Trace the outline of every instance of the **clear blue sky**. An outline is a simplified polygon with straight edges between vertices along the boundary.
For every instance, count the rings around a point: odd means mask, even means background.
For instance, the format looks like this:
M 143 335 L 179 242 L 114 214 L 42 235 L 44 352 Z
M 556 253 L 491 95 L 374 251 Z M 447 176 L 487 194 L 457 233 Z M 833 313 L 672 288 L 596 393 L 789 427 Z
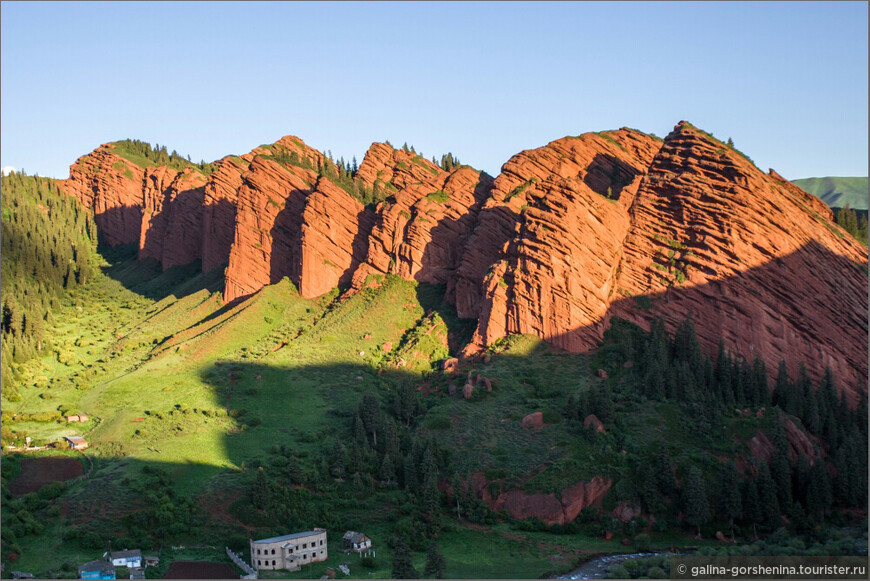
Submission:
M 0 45 L 0 164 L 63 179 L 76 158 L 105 142 L 131 137 L 159 144 L 208 161 L 295 133 L 313 147 L 360 160 L 372 141 L 408 142 L 429 157 L 451 151 L 463 161 L 494 175 L 511 155 L 567 135 L 629 126 L 664 136 L 683 118 L 723 139 L 730 138 L 763 169 L 772 167 L 790 179 L 814 176 L 867 176 L 868 165 L 868 6 L 867 2 L 481 3 L 350 3 L 108 2 L 80 3 L 2 2 Z

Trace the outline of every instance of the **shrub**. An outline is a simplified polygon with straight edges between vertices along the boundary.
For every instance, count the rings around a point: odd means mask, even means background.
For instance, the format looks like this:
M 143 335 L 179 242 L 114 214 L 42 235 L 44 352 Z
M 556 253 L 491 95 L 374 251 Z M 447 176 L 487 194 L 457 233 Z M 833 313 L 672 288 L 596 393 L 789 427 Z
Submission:
M 428 200 L 438 203 L 446 203 L 449 201 L 449 197 L 447 193 L 442 190 L 438 190 L 429 194 L 426 196 Z
M 650 536 L 645 533 L 641 533 L 634 538 L 634 544 L 635 548 L 639 551 L 648 551 L 650 548 Z
M 426 423 L 426 428 L 432 430 L 445 430 L 450 428 L 452 424 L 449 418 L 442 416 L 440 417 L 433 418 Z
M 554 410 L 550 409 L 545 409 L 542 413 L 542 419 L 545 424 L 556 424 L 562 422 L 562 417 L 560 413 Z

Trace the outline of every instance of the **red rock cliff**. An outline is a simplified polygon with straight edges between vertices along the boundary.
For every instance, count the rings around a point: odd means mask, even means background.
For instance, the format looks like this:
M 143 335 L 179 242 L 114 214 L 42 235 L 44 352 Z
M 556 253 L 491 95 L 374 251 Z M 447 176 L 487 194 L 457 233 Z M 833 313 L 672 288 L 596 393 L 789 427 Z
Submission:
M 318 296 L 343 283 L 359 288 L 369 273 L 394 273 L 406 279 L 444 284 L 461 317 L 479 319 L 475 338 L 464 352 L 470 355 L 509 333 L 531 333 L 572 352 L 594 349 L 611 317 L 620 316 L 646 327 L 654 316 L 661 316 L 670 330 L 690 316 L 703 345 L 711 351 L 722 336 L 728 349 L 751 359 L 759 353 L 772 374 L 784 358 L 792 370 L 803 360 L 816 380 L 829 365 L 852 398 L 867 378 L 867 251 L 835 225 L 828 207 L 771 171 L 765 175 L 741 154 L 683 121 L 662 141 L 629 129 L 567 137 L 511 157 L 496 180 L 465 166 L 447 172 L 418 155 L 373 143 L 357 173 L 358 181 L 387 195 L 375 210 L 366 209 L 354 197 L 315 169 L 325 163 L 323 155 L 291 135 L 242 157 L 225 157 L 207 179 L 193 167 L 181 172 L 163 167 L 142 168 L 114 153 L 110 143 L 77 160 L 63 186 L 94 210 L 101 236 L 109 245 L 138 243 L 140 257 L 158 259 L 165 269 L 201 258 L 204 271 L 226 265 L 224 300 L 237 299 L 288 276 L 306 297 Z
M 772 171 L 765 175 L 744 156 L 682 121 L 668 137 L 652 164 L 629 211 L 632 223 L 624 248 L 612 313 L 646 325 L 654 314 L 661 317 L 672 330 L 682 320 L 690 316 L 705 349 L 714 350 L 720 335 L 728 349 L 751 359 L 759 353 L 772 374 L 784 358 L 794 374 L 799 361 L 804 361 L 817 381 L 828 365 L 854 398 L 854 387 L 867 378 L 867 250 L 835 225 L 829 208 Z M 650 296 L 652 308 L 645 310 L 629 297 Z
M 457 278 L 456 305 L 467 316 L 480 304 L 479 325 L 474 341 L 483 346 L 510 333 L 532 333 L 570 351 L 582 351 L 600 341 L 603 321 L 613 295 L 615 278 L 629 221 L 628 211 L 644 173 L 662 143 L 640 132 L 624 129 L 617 131 L 562 138 L 543 147 L 516 155 L 502 169 L 466 252 Z
M 369 273 L 392 273 L 406 279 L 434 283 L 449 283 L 459 261 L 459 253 L 475 222 L 480 205 L 491 187 L 492 179 L 486 174 L 465 166 L 459 167 L 447 172 L 419 155 L 395 149 L 385 143 L 374 143 L 368 151 L 359 169 L 358 175 L 366 185 L 388 193 L 387 200 L 379 205 L 375 214 L 375 224 L 367 245 L 365 263 L 357 272 L 354 279 L 355 286 L 359 287 Z
M 77 197 L 87 208 L 93 208 L 97 225 L 101 239 L 110 245 L 139 244 L 143 214 L 143 185 L 145 170 L 113 153 L 114 144 L 103 144 L 93 152 L 80 158 L 70 168 L 70 177 L 62 183 L 63 190 Z
M 308 160 L 313 167 L 323 158 L 322 154 L 308 147 L 295 137 L 287 136 L 262 153 L 255 155 L 243 177 L 237 196 L 234 239 L 225 275 L 224 301 L 229 301 L 252 294 L 264 286 L 275 283 L 286 275 L 298 285 L 301 272 L 301 258 L 300 245 L 306 197 L 313 192 L 318 179 L 316 171 L 274 159 L 276 154 L 283 155 L 289 160 L 292 153 L 294 161 Z
M 210 176 L 204 188 L 203 242 L 202 255 L 202 268 L 204 272 L 227 266 L 234 237 L 238 191 L 242 184 L 242 175 L 250 164 L 253 154 L 242 157 L 229 156 L 218 161 L 214 172 Z

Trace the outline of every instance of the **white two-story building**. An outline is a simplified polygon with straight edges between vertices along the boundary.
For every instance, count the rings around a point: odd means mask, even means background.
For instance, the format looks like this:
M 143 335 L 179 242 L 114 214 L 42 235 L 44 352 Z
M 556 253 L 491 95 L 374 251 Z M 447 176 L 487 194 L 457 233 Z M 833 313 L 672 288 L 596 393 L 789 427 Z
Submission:
M 312 531 L 302 532 L 264 539 L 250 541 L 251 565 L 257 570 L 282 570 L 295 571 L 307 564 L 326 560 L 328 556 L 327 547 L 327 534 L 325 529 L 316 528 Z

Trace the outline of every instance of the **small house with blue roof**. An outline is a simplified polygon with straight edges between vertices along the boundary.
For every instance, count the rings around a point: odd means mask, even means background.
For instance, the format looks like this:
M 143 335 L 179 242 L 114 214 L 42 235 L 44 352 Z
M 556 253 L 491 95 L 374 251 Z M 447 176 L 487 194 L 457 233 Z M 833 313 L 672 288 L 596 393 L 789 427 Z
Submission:
M 82 579 L 116 579 L 116 572 L 115 567 L 112 563 L 105 560 L 96 560 L 84 564 L 78 567 L 79 577 Z

